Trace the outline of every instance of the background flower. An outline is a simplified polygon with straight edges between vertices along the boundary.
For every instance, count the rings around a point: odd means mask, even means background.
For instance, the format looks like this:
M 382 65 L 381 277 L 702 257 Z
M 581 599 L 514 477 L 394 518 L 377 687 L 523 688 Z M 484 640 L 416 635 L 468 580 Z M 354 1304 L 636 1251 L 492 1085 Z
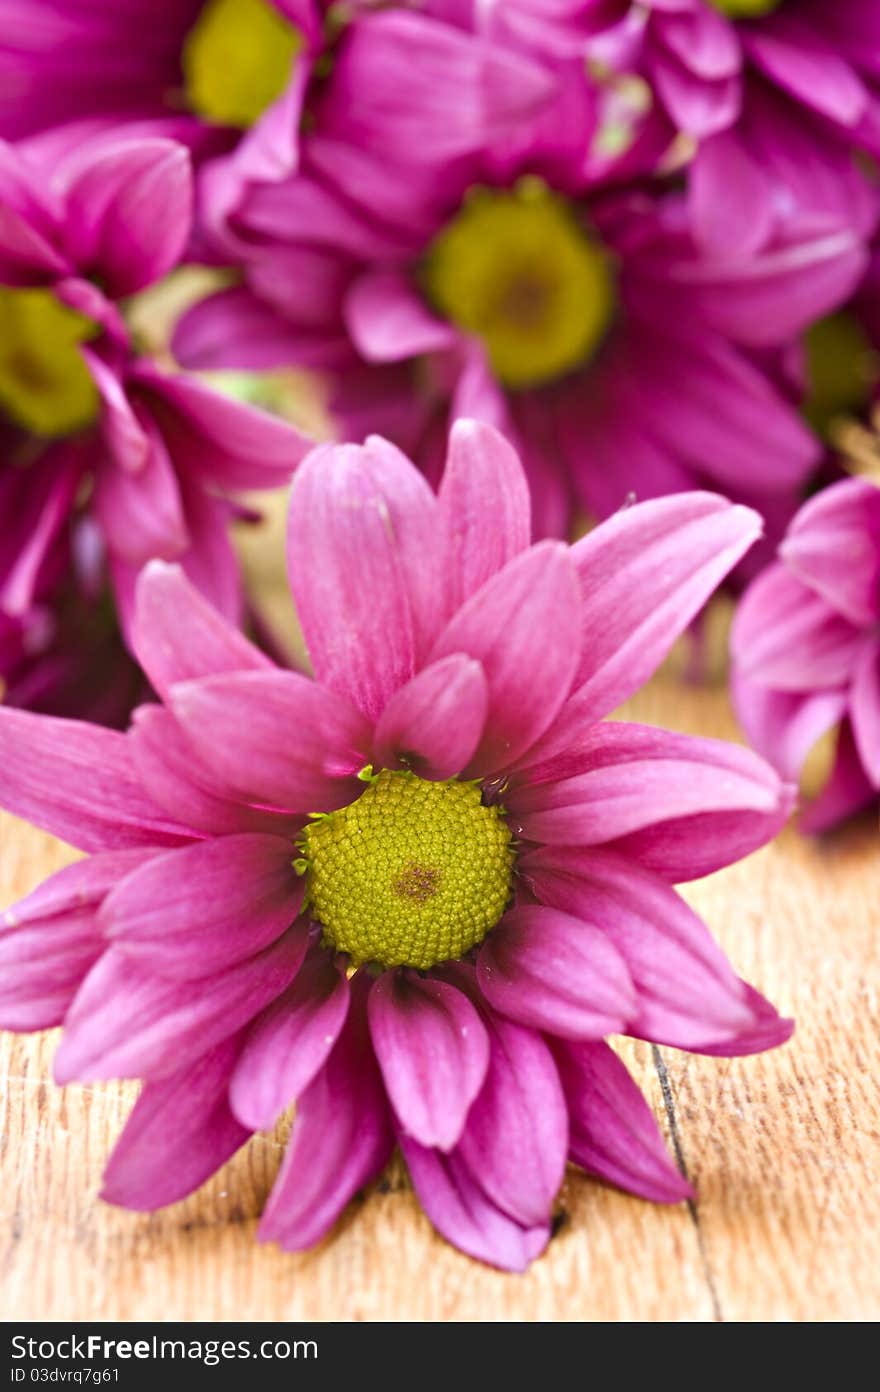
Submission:
M 815 742 L 833 728 L 840 726 L 834 765 L 827 784 L 801 820 L 805 829 L 820 831 L 877 800 L 880 778 L 880 639 L 880 491 L 868 481 L 850 480 L 833 485 L 806 503 L 790 526 L 775 565 L 769 566 L 748 590 L 738 609 L 732 636 L 735 702 L 740 721 L 750 740 L 789 778 L 797 779 Z
M 129 734 L 0 709 L 4 805 L 92 852 L 6 914 L 0 1020 L 13 1029 L 66 1025 L 55 1068 L 59 1082 L 136 1075 L 147 1083 L 105 1174 L 105 1198 L 151 1209 L 189 1193 L 247 1137 L 299 1098 L 293 1136 L 260 1232 L 292 1249 L 315 1243 L 399 1141 L 423 1205 L 437 1227 L 467 1253 L 519 1270 L 543 1249 L 566 1158 L 652 1199 L 676 1201 L 689 1190 L 664 1153 L 651 1114 L 603 1036 L 622 1032 L 711 1054 L 749 1053 L 783 1042 L 792 1028 L 733 969 L 670 884 L 726 865 L 771 838 L 789 813 L 791 795 L 759 757 L 734 746 L 601 719 L 654 670 L 669 646 L 759 532 L 758 517 L 713 495 L 693 494 L 629 509 L 575 545 L 529 544 L 528 488 L 511 448 L 492 430 L 466 421 L 455 427 L 439 495 L 388 442 L 315 450 L 293 483 L 288 555 L 295 598 L 316 676 L 279 670 L 213 611 L 176 569 L 154 563 L 139 580 L 134 646 L 163 704 L 141 709 Z
M 131 298 L 175 267 L 188 238 L 193 203 L 188 153 L 178 143 L 153 139 L 94 139 L 48 169 L 9 145 L 0 147 L 0 486 L 14 526 L 5 532 L 0 563 L 0 613 L 18 633 L 31 666 L 44 648 L 48 611 L 51 631 L 73 655 L 77 642 L 71 614 L 89 611 L 89 597 L 105 586 L 70 563 L 84 514 L 97 523 L 88 540 L 90 576 L 106 564 L 124 630 L 127 626 L 135 577 L 151 557 L 179 560 L 196 584 L 236 623 L 243 617 L 240 577 L 227 535 L 239 491 L 283 484 L 308 446 L 295 429 L 265 413 L 222 396 L 196 380 L 173 374 L 140 351 L 126 320 Z M 11 684 L 18 662 L 5 651 L 0 674 Z M 98 652 L 84 652 L 80 670 L 87 687 L 86 661 L 95 662 Z
M 551 131 L 540 121 L 518 133 L 517 148 L 489 147 L 479 160 L 397 169 L 351 148 L 347 168 L 336 144 L 310 138 L 298 177 L 255 195 L 237 217 L 245 281 L 194 307 L 179 325 L 174 348 L 189 367 L 229 365 L 257 368 L 293 361 L 331 372 L 342 433 L 360 439 L 375 428 L 393 437 L 436 479 L 448 421 L 463 413 L 500 425 L 521 450 L 533 495 L 538 532 L 564 535 L 576 501 L 595 515 L 609 515 L 633 492 L 641 499 L 709 483 L 777 510 L 792 506 L 821 449 L 776 381 L 771 359 L 815 318 L 847 297 L 865 267 L 866 251 L 853 230 L 791 215 L 770 246 L 752 258 L 701 255 L 692 240 L 681 196 L 658 189 L 614 192 L 586 186 L 582 166 L 595 116 L 582 83 L 576 84 L 565 123 Z

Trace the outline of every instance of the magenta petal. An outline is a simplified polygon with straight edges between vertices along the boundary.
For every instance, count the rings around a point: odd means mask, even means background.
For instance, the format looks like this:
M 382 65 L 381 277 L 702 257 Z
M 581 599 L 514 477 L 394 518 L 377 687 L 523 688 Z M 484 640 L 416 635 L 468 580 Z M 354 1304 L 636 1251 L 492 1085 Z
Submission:
M 353 801 L 361 787 L 353 776 L 367 761 L 372 736 L 366 721 L 345 699 L 299 673 L 272 669 L 223 675 L 180 683 L 171 688 L 170 706 L 196 752 L 222 788 L 251 802 L 302 812 L 332 810 Z
M 717 1043 L 728 1043 L 751 1030 L 756 1022 L 744 987 L 703 923 L 667 884 L 626 858 L 604 851 L 546 847 L 522 857 L 521 869 L 539 900 L 583 919 L 607 934 L 627 963 L 638 994 L 639 1007 L 626 1032 L 658 1042 L 695 1050 Z
M 746 1056 L 776 1048 L 785 1043 L 794 1033 L 795 1021 L 781 1016 L 773 1005 L 747 982 L 742 981 L 741 985 L 754 1019 L 751 1027 L 738 1033 L 732 1040 L 711 1043 L 697 1047 L 693 1051 L 711 1056 L 724 1057 Z
M 308 1087 L 325 1062 L 343 1026 L 349 1007 L 349 985 L 343 968 L 324 948 L 312 948 L 291 986 L 254 1022 L 247 1034 L 241 1056 L 233 1071 L 230 1087 L 230 1102 L 237 1117 L 255 1130 L 269 1128 L 297 1097 Z
M 75 181 L 68 194 L 67 217 L 72 256 L 84 269 L 96 272 L 114 298 L 129 295 L 159 279 L 177 264 L 190 234 L 193 192 L 189 152 L 182 145 L 164 139 L 125 140 L 95 155 Z
M 195 1190 L 248 1139 L 250 1132 L 232 1115 L 227 1098 L 228 1080 L 241 1043 L 237 1037 L 219 1044 L 182 1070 L 160 1080 L 146 1083 L 105 1169 L 100 1197 L 107 1202 L 138 1211 L 147 1211 L 178 1201 Z
M 369 994 L 368 1012 L 371 1037 L 390 1100 L 404 1132 L 423 1145 L 449 1151 L 459 1140 L 469 1109 L 484 1083 L 489 1061 L 489 1039 L 478 1013 L 467 997 L 450 984 L 414 974 L 390 971 L 380 976 Z
M 782 691 L 809 692 L 837 687 L 848 682 L 864 642 L 863 632 L 838 614 L 828 603 L 779 563 L 768 566 L 750 586 L 737 610 L 731 634 L 731 650 L 739 673 L 747 680 Z
M 431 655 L 433 660 L 455 653 L 467 653 L 481 663 L 489 686 L 489 709 L 485 732 L 468 771 L 475 777 L 508 767 L 545 731 L 567 698 L 578 659 L 580 612 L 577 584 L 566 549 L 561 543 L 543 542 L 518 556 L 485 583 L 452 618 L 438 638 Z
M 446 542 L 444 585 L 446 592 L 445 614 L 449 617 L 472 594 L 530 544 L 531 508 L 527 482 L 516 452 L 499 431 L 478 421 L 459 419 L 452 425 L 445 468 L 439 491 L 439 511 Z
M 100 912 L 100 921 L 109 940 L 118 943 L 127 956 L 151 972 L 180 981 L 199 980 L 249 958 L 279 938 L 297 918 L 305 886 L 291 864 L 296 852 L 290 840 L 254 832 L 213 838 L 155 856 L 109 894 Z
M 377 717 L 396 690 L 410 679 L 427 644 L 436 613 L 435 578 L 432 558 L 436 551 L 436 502 L 425 480 L 403 456 L 383 441 L 371 439 L 366 447 L 326 446 L 313 451 L 301 465 L 293 483 L 288 534 L 288 554 L 291 582 L 306 642 L 317 678 L 347 697 L 370 718 Z
M 144 456 L 136 472 L 111 455 L 104 459 L 97 473 L 94 506 L 110 551 L 131 565 L 139 567 L 156 557 L 166 560 L 175 560 L 187 551 L 191 541 L 179 478 L 165 443 L 154 422 L 149 417 L 139 418 L 146 448 Z
M 551 1234 L 548 1221 L 534 1227 L 522 1227 L 488 1197 L 458 1153 L 446 1156 L 441 1151 L 424 1148 L 406 1135 L 400 1135 L 399 1142 L 415 1189 L 424 1211 L 437 1229 L 446 1239 L 468 1255 L 507 1271 L 522 1272 L 544 1249 Z
M 450 348 L 456 343 L 456 332 L 451 326 L 431 313 L 409 280 L 401 271 L 381 269 L 364 273 L 353 284 L 345 299 L 346 325 L 359 354 L 368 362 L 394 362 Z
M 609 713 L 649 678 L 725 576 L 761 533 L 761 518 L 750 509 L 732 505 L 714 494 L 690 493 L 638 504 L 613 516 L 571 548 L 584 595 L 577 688 L 562 715 L 529 759 L 543 757 L 571 746 L 587 725 Z
M 173 715 L 157 703 L 136 708 L 128 736 L 133 762 L 143 788 L 159 805 L 197 831 L 214 835 L 225 835 L 246 831 L 263 831 L 291 837 L 302 824 L 302 818 L 248 805 L 239 798 L 224 795 L 216 786 L 209 770 L 198 759 Z
M 839 614 L 857 626 L 873 625 L 880 617 L 880 489 L 865 480 L 852 479 L 822 490 L 802 507 L 794 519 L 778 552 L 784 563 L 802 582 L 824 598 Z
M 364 986 L 355 980 L 351 1011 L 325 1065 L 299 1099 L 292 1135 L 282 1166 L 263 1214 L 258 1236 L 263 1240 L 276 1241 L 286 1250 L 299 1250 L 313 1245 L 328 1231 L 357 1190 L 374 1178 L 388 1161 L 393 1145 L 393 1135 L 379 1072 L 371 1052 L 365 1018 Z
M 483 1088 L 471 1107 L 459 1144 L 461 1158 L 476 1176 L 488 1197 L 519 1223 L 528 1228 L 545 1226 L 563 1177 L 568 1141 L 567 1112 L 556 1068 L 547 1045 L 537 1033 L 487 1011 L 486 1019 L 490 1036 L 490 1063 Z
M 875 787 L 880 787 L 880 646 L 874 641 L 867 643 L 857 663 L 850 698 L 850 715 L 854 737 L 863 768 Z
M 135 413 L 119 371 L 105 360 L 101 353 L 84 345 L 80 350 L 101 398 L 101 432 L 108 456 L 104 462 L 104 472 L 117 467 L 135 477 L 146 467 L 150 455 L 151 443 L 144 424 Z M 112 513 L 112 496 L 107 509 Z
M 752 61 L 772 80 L 800 101 L 822 114 L 846 126 L 855 126 L 865 113 L 868 103 L 868 93 L 852 65 L 834 52 L 830 46 L 811 42 L 809 32 L 781 16 L 774 16 L 775 22 L 748 29 L 747 48 Z
M 159 695 L 166 696 L 172 684 L 190 679 L 237 671 L 273 669 L 271 662 L 233 626 L 225 621 L 192 584 L 178 566 L 152 560 L 142 571 L 137 584 L 133 642 L 135 653 Z
M 813 833 L 821 833 L 877 802 L 878 791 L 865 774 L 854 738 L 851 723 L 847 720 L 841 725 L 833 768 L 828 781 L 819 796 L 806 806 L 800 821 L 801 830 Z
M 580 763 L 576 775 L 521 785 L 504 799 L 514 824 L 533 842 L 562 845 L 610 845 L 675 882 L 700 877 L 738 859 L 770 840 L 784 823 L 793 805 L 794 791 L 782 785 L 773 769 L 753 752 L 728 742 L 675 734 L 650 727 L 614 721 L 595 725 L 568 759 Z
M 49 1028 L 60 1024 L 79 986 L 106 946 L 96 917 L 104 896 L 127 875 L 157 853 L 151 849 L 103 852 L 64 868 L 0 916 L 0 1028 L 22 1031 Z
M 149 974 L 120 947 L 111 946 L 88 975 L 68 1014 L 64 1035 L 55 1058 L 55 1078 L 60 1083 L 102 1080 L 115 1077 L 160 1077 L 184 1067 L 207 1049 L 236 1032 L 284 990 L 299 968 L 306 946 L 305 932 L 298 926 L 255 957 L 194 985 Z
M 750 681 L 734 671 L 730 685 L 737 717 L 750 743 L 770 761 L 787 779 L 798 780 L 807 756 L 816 742 L 842 719 L 847 709 L 848 693 L 846 689 L 812 692 L 779 692 Z
M 541 108 L 554 91 L 550 74 L 527 58 L 441 20 L 399 9 L 362 16 L 350 29 L 336 59 L 333 83 L 321 112 L 322 130 L 392 161 L 445 161 L 483 150 L 487 144 L 509 135 L 523 117 Z
M 606 1043 L 554 1044 L 554 1054 L 568 1107 L 570 1122 L 570 1158 L 584 1169 L 617 1186 L 655 1202 L 676 1203 L 693 1196 L 692 1188 L 670 1160 L 652 1111 L 621 1061 Z
M 197 473 L 219 489 L 251 489 L 286 485 L 299 462 L 311 445 L 291 424 L 256 407 L 229 398 L 196 379 L 180 374 L 169 376 L 139 365 L 136 380 L 158 403 L 163 434 L 174 458 L 185 461 L 188 472 Z
M 570 1039 L 598 1039 L 609 1033 L 621 1033 L 638 1009 L 637 996 L 625 962 L 610 940 L 600 930 L 571 915 L 540 905 L 522 905 L 510 909 L 482 946 L 477 963 L 477 977 L 484 996 L 497 1011 L 519 1023 Z
M 470 762 L 482 737 L 486 721 L 489 699 L 487 682 L 480 663 L 462 654 L 453 654 L 426 667 L 392 696 L 376 726 L 373 761 L 380 767 L 412 767 L 419 776 L 443 781 L 459 774 Z
M 144 793 L 136 776 L 127 739 L 123 734 L 77 721 L 39 715 L 4 707 L 0 709 L 0 765 L 3 771 L 0 806 L 86 851 L 116 850 L 128 847 L 176 845 L 191 839 L 190 831 L 170 818 Z

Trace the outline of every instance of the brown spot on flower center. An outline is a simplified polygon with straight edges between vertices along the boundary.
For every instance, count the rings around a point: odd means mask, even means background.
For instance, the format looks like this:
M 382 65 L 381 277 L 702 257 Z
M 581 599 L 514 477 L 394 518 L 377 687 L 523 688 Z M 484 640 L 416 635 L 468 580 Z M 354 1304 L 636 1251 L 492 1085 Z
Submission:
M 410 862 L 394 882 L 395 893 L 418 903 L 423 903 L 435 896 L 439 889 L 440 872 L 437 868 L 423 865 L 416 862 Z

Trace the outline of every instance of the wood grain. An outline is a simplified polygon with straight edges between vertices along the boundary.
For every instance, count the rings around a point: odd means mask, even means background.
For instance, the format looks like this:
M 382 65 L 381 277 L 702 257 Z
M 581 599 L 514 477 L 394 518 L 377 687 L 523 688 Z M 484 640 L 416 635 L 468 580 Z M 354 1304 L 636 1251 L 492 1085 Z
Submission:
M 352 1206 L 331 1235 L 312 1253 L 292 1256 L 254 1242 L 255 1222 L 279 1164 L 287 1127 L 257 1138 L 191 1199 L 148 1217 L 104 1206 L 96 1197 L 103 1163 L 137 1090 L 129 1084 L 56 1089 L 49 1079 L 54 1036 L 1 1039 L 0 1312 L 4 1318 L 518 1320 L 868 1320 L 880 1318 L 880 1044 L 877 955 L 880 878 L 877 826 L 868 821 L 818 845 L 787 831 L 774 846 L 686 891 L 742 972 L 799 1020 L 793 1043 L 770 1055 L 732 1061 L 692 1057 L 623 1040 L 620 1050 L 649 1096 L 700 1194 L 694 1207 L 656 1208 L 572 1172 L 560 1198 L 559 1228 L 546 1254 L 525 1277 L 500 1275 L 456 1253 L 432 1232 L 397 1167 Z M 627 715 L 674 728 L 735 737 L 723 688 L 686 688 L 665 672 L 633 703 Z M 74 856 L 66 847 L 8 817 L 0 820 L 0 903 L 7 904 Z

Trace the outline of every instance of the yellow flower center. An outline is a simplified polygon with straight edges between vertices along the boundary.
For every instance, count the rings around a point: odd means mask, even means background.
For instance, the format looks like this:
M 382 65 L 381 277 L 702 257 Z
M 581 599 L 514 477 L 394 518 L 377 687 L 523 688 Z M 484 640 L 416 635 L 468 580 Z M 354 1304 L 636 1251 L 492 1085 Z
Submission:
M 446 960 L 460 958 L 483 939 L 502 916 L 510 895 L 514 855 L 510 834 L 501 807 L 483 805 L 479 785 L 469 781 L 430 782 L 411 773 L 382 770 L 355 803 L 312 822 L 305 831 L 301 868 L 308 873 L 308 901 L 312 917 L 323 926 L 325 945 L 350 956 L 355 966 L 370 961 L 386 967 L 401 965 L 424 969 Z
M 302 46 L 302 35 L 277 10 L 269 0 L 207 0 L 195 24 L 186 37 L 182 54 L 182 64 L 186 91 L 190 107 L 211 122 L 245 128 L 252 126 L 269 106 L 282 94 L 290 79 L 294 61 Z
M 510 190 L 473 189 L 455 218 L 439 233 L 428 252 L 423 269 L 423 285 L 428 298 L 438 312 L 483 341 L 496 376 L 506 387 L 522 389 L 540 386 L 580 366 L 598 348 L 611 322 L 615 300 L 613 272 L 606 252 L 582 224 L 571 206 L 534 177 L 527 177 Z
M 65 436 L 91 423 L 98 414 L 99 398 L 90 373 L 78 349 L 80 344 L 95 336 L 99 330 L 89 319 L 63 305 L 50 291 L 41 289 L 13 289 L 0 287 L 0 410 L 26 430 L 45 437 Z
M 747 18 L 760 17 L 768 14 L 777 9 L 782 0 L 709 0 L 710 5 L 723 14 L 731 18 Z
M 856 318 L 844 311 L 821 320 L 808 331 L 805 341 L 807 357 L 809 392 L 804 408 L 807 419 L 818 433 L 827 435 L 834 421 L 839 418 L 860 413 L 869 405 L 874 389 L 880 380 L 880 356 Z

